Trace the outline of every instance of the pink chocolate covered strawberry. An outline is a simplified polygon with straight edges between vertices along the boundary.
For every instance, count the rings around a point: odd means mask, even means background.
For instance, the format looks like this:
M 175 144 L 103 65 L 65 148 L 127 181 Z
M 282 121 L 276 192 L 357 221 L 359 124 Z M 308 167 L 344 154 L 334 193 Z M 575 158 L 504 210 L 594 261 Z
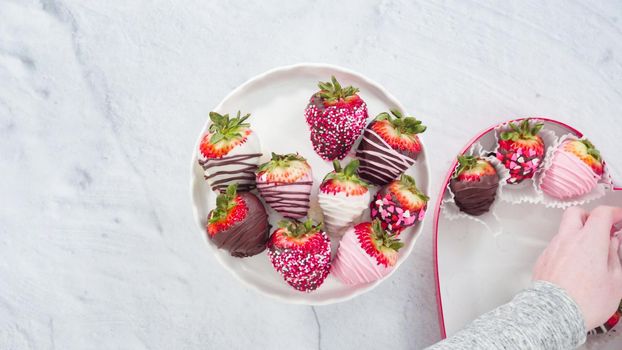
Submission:
M 393 109 L 390 114 L 385 112 L 379 114 L 366 128 L 361 141 L 356 152 L 356 156 L 361 162 L 359 173 L 364 180 L 377 185 L 384 185 L 396 179 L 414 163 L 422 149 L 421 143 L 417 135 L 425 131 L 426 127 L 413 117 L 403 115 L 399 110 Z
M 348 229 L 340 242 L 337 254 L 333 263 L 332 273 L 343 283 L 352 285 L 373 282 L 387 275 L 395 265 L 399 256 L 398 251 L 404 244 L 395 237 L 383 229 L 380 220 L 375 220 L 372 222 L 363 222 Z
M 257 134 L 250 129 L 250 124 L 245 122 L 251 114 L 242 115 L 238 110 L 237 117 L 230 118 L 228 114 L 222 115 L 215 112 L 210 112 L 210 118 L 212 122 L 207 132 L 203 137 L 199 145 L 198 162 L 203 167 L 206 179 L 213 191 L 222 192 L 231 184 L 236 183 L 239 191 L 248 191 L 255 188 L 255 172 L 262 154 Z
M 359 178 L 356 172 L 359 164 L 358 160 L 352 160 L 346 167 L 342 169 L 339 161 L 333 161 L 334 171 L 327 174 L 319 188 L 318 200 L 324 216 L 324 223 L 329 234 L 335 236 L 341 236 L 343 230 L 349 226 L 356 220 L 360 218 L 364 210 L 369 206 L 370 196 L 367 183 Z
M 545 145 L 543 139 L 538 135 L 544 124 L 542 123 L 530 123 L 530 119 L 524 119 L 518 126 L 513 123 L 509 123 L 509 130 L 501 133 L 497 153 L 497 157 L 510 172 L 510 176 L 506 182 L 510 184 L 516 184 L 520 183 L 526 179 L 531 179 L 542 163 L 545 152 Z
M 599 152 L 590 141 L 586 139 L 580 140 L 566 140 L 558 147 L 552 155 L 551 163 L 544 171 L 540 187 L 544 193 L 557 199 L 566 200 L 575 198 L 586 194 L 593 190 L 601 179 L 604 172 L 604 164 Z
M 258 191 L 269 206 L 286 217 L 297 219 L 305 217 L 309 208 L 310 196 L 313 180 L 311 168 L 306 159 L 298 154 L 293 154 L 279 155 L 272 152 L 272 159 L 268 162 L 261 165 L 258 169 L 256 180 Z
M 330 82 L 319 82 L 320 90 L 312 96 L 305 110 L 306 121 L 310 129 L 310 138 L 314 149 L 319 156 L 326 160 L 343 159 L 347 154 L 363 130 L 368 116 L 366 103 L 357 94 L 359 90 L 351 86 L 342 87 L 333 75 Z
M 383 228 L 392 232 L 398 234 L 405 228 L 413 225 L 418 221 L 422 221 L 427 207 L 428 197 L 419 191 L 413 178 L 407 175 L 403 174 L 399 179 L 392 182 L 380 189 L 376 194 L 370 205 L 370 215 L 372 219 L 379 219 Z
M 322 230 L 320 225 L 316 225 L 309 219 L 303 223 L 296 221 L 284 220 L 279 223 L 279 228 L 273 232 L 268 243 L 268 256 L 273 266 L 283 277 L 285 281 L 297 290 L 307 292 L 315 290 L 322 284 L 329 272 L 331 264 L 330 259 L 331 246 L 329 238 Z

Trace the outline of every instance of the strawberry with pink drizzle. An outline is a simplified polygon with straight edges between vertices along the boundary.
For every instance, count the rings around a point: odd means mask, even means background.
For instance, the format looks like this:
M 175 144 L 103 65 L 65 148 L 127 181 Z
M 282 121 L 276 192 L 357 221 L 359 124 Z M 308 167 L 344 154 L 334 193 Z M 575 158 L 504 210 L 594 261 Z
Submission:
M 379 114 L 367 127 L 363 133 L 363 137 L 357 149 L 356 154 L 361 163 L 359 174 L 365 180 L 376 185 L 382 186 L 396 179 L 413 164 L 422 150 L 422 145 L 417 134 L 423 133 L 426 129 L 422 122 L 413 117 L 405 116 L 398 110 L 392 109 L 391 114 L 384 112 Z
M 333 263 L 332 274 L 345 284 L 353 285 L 373 282 L 387 275 L 393 268 L 397 262 L 399 255 L 398 251 L 404 244 L 396 237 L 383 229 L 380 220 L 375 220 L 372 222 L 364 222 L 349 228 L 341 239 L 337 254 Z
M 311 98 L 305 110 L 305 117 L 310 130 L 310 138 L 315 152 L 325 160 L 343 159 L 350 150 L 354 143 L 361 134 L 365 125 L 368 115 L 366 103 L 357 94 L 359 89 L 351 86 L 342 87 L 333 75 L 330 82 L 319 82 L 320 91 L 316 92 Z
M 306 159 L 298 154 L 292 154 L 280 155 L 273 153 L 270 161 L 259 166 L 256 178 L 257 188 L 267 204 L 284 216 L 290 218 L 298 219 L 306 216 L 309 209 L 310 196 L 313 180 L 311 168 Z
M 379 219 L 383 228 L 397 234 L 406 228 L 412 226 L 417 222 L 423 220 L 429 198 L 418 189 L 414 179 L 407 175 L 403 174 L 399 179 L 390 183 L 379 190 L 370 205 L 370 215 L 372 219 Z

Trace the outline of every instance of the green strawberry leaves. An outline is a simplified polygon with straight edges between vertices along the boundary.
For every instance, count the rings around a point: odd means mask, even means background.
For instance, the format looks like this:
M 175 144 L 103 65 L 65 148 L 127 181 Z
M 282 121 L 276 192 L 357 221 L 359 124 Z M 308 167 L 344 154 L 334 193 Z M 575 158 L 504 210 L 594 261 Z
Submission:
M 502 140 L 507 141 L 511 140 L 513 141 L 524 140 L 528 140 L 535 139 L 538 134 L 543 128 L 544 124 L 540 122 L 535 124 L 531 127 L 530 119 L 525 119 L 518 125 L 511 122 L 509 123 L 510 131 L 502 132 L 500 136 Z
M 293 153 L 281 155 L 272 152 L 271 160 L 259 166 L 257 171 L 258 173 L 265 172 L 269 172 L 275 169 L 280 168 L 286 168 L 290 166 L 292 162 L 302 162 L 306 163 L 307 159 L 297 153 Z
M 478 158 L 473 156 L 458 156 L 458 163 L 459 163 L 458 167 L 453 176 L 453 178 L 457 178 L 462 172 L 472 169 L 477 165 Z
M 402 174 L 399 179 L 400 188 L 404 189 L 412 193 L 418 197 L 423 201 L 427 203 L 428 199 L 430 198 L 421 192 L 420 192 L 416 185 L 416 182 L 414 178 L 408 175 L 404 174 Z
M 312 235 L 321 231 L 324 223 L 315 224 L 310 218 L 303 222 L 295 220 L 280 220 L 278 223 L 278 227 L 285 229 L 288 236 L 294 238 L 301 238 L 306 235 Z
M 216 199 L 216 208 L 211 211 L 208 222 L 211 223 L 217 222 L 225 218 L 228 214 L 230 210 L 236 206 L 237 188 L 237 184 L 230 184 L 227 188 L 225 192 L 218 195 Z
M 352 96 L 358 93 L 360 89 L 350 86 L 343 88 L 333 75 L 331 78 L 331 82 L 319 82 L 317 86 L 321 89 L 318 93 L 321 98 L 325 101 L 330 102 L 334 102 L 341 99 Z
M 215 112 L 210 112 L 209 115 L 212 122 L 209 128 L 209 132 L 212 134 L 210 138 L 210 143 L 215 144 L 222 141 L 228 141 L 243 136 L 241 132 L 250 127 L 250 124 L 244 122 L 250 117 L 250 113 L 242 116 L 239 110 L 236 117 L 230 118 L 229 114 L 221 115 Z
M 372 230 L 372 240 L 376 246 L 377 250 L 381 250 L 382 247 L 385 247 L 395 251 L 397 251 L 404 246 L 404 243 L 399 240 L 395 235 L 390 233 L 382 228 L 381 220 L 376 219 L 371 222 Z
M 376 116 L 375 120 L 386 120 L 390 122 L 394 129 L 400 133 L 409 135 L 413 135 L 423 133 L 427 128 L 422 122 L 411 116 L 405 116 L 397 109 L 391 109 L 390 111 L 393 116 L 386 112 L 382 112 Z
M 600 162 L 602 159 L 600 152 L 596 149 L 594 145 L 587 139 L 583 139 L 579 141 L 582 142 L 586 147 L 588 155 L 589 155 L 595 159 Z
M 333 160 L 334 171 L 327 174 L 324 178 L 322 182 L 325 182 L 326 180 L 333 179 L 340 181 L 347 182 L 351 182 L 368 188 L 369 184 L 360 178 L 357 173 L 360 163 L 358 159 L 353 159 L 347 164 L 345 168 L 342 168 L 340 162 L 337 160 Z

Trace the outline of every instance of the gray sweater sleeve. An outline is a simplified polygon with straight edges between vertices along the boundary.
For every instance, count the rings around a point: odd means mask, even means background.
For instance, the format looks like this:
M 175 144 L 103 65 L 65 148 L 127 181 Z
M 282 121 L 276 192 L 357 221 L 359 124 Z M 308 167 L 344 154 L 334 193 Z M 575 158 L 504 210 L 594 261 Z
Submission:
M 584 343 L 586 339 L 586 329 L 582 315 L 577 305 L 564 290 L 550 283 L 542 281 L 537 281 L 529 288 L 521 292 L 510 302 L 500 307 L 479 317 L 464 329 L 452 336 L 426 349 L 429 350 L 495 349 L 520 350 L 567 350 L 574 349 Z

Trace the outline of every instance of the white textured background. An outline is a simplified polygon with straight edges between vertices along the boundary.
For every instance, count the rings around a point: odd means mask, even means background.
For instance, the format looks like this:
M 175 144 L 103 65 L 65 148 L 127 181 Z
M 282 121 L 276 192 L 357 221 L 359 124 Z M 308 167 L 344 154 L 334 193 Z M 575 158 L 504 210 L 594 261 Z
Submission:
M 316 308 L 280 304 L 246 289 L 214 261 L 191 217 L 188 183 L 190 151 L 210 109 L 233 88 L 254 75 L 273 67 L 303 61 L 327 62 L 354 69 L 380 82 L 430 127 L 425 136 L 432 168 L 433 201 L 449 162 L 465 142 L 486 126 L 517 116 L 544 115 L 570 123 L 591 136 L 617 174 L 622 174 L 619 138 L 622 132 L 622 1 L 606 1 L 266 1 L 154 1 L 0 0 L 0 349 L 227 349 L 231 348 L 354 349 L 376 348 L 419 349 L 439 340 L 432 269 L 431 215 L 411 258 L 391 278 L 374 291 L 344 304 Z

